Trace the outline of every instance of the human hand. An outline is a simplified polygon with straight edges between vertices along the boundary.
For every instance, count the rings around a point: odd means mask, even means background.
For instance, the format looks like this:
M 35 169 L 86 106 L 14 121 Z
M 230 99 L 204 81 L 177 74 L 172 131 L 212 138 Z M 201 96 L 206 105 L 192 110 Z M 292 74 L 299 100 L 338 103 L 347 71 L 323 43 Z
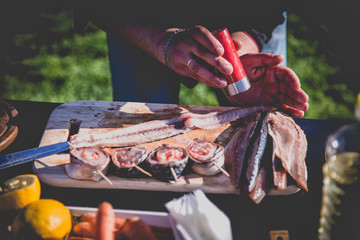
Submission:
M 259 54 L 247 54 L 241 57 L 240 58 L 251 85 L 250 89 L 235 96 L 227 97 L 231 103 L 242 106 L 257 105 L 272 105 L 278 107 L 292 116 L 300 118 L 304 116 L 304 111 L 308 110 L 308 95 L 300 88 L 300 81 L 296 74 L 289 68 L 278 64 L 283 61 L 284 57 L 280 55 L 276 55 L 267 53 L 261 53 Z
M 200 82 L 202 82 L 212 87 L 219 88 L 223 88 L 227 85 L 227 81 L 223 74 L 228 75 L 232 73 L 233 69 L 232 65 L 226 60 L 222 56 L 224 52 L 224 49 L 220 42 L 216 39 L 210 31 L 204 27 L 200 26 L 196 26 L 193 28 L 179 33 L 169 47 L 167 57 L 169 66 L 176 72 L 181 75 L 192 78 Z

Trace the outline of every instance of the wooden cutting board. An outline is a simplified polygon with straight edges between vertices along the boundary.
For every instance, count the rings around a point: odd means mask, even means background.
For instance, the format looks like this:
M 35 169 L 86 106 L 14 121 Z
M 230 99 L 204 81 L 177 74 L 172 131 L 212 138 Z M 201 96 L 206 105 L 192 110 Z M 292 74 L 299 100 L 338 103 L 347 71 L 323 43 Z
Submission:
M 52 112 L 45 129 L 40 145 L 41 146 L 67 141 L 69 137 L 70 122 L 73 118 L 82 121 L 79 131 L 79 134 L 93 133 L 110 131 L 129 126 L 139 123 L 153 120 L 170 119 L 178 116 L 183 112 L 187 111 L 204 114 L 210 112 L 228 109 L 226 107 L 162 104 L 125 102 L 89 101 L 75 101 L 63 104 L 59 106 Z M 121 189 L 152 190 L 186 192 L 201 188 L 204 192 L 213 193 L 235 193 L 235 188 L 231 185 L 230 180 L 227 176 L 221 173 L 214 176 L 202 176 L 191 172 L 175 183 L 170 183 L 164 182 L 151 178 L 123 178 L 113 175 L 107 175 L 113 184 L 111 186 L 105 179 L 98 182 L 83 180 L 77 180 L 69 178 L 65 171 L 64 165 L 70 162 L 70 157 L 69 153 L 60 153 L 34 161 L 33 169 L 41 181 L 50 185 L 61 187 L 65 187 Z M 146 149 L 150 151 L 156 148 L 163 143 L 167 143 L 173 146 L 185 147 L 188 142 L 196 137 L 200 137 L 217 143 L 225 147 L 235 130 L 230 124 L 218 128 L 209 130 L 202 130 L 198 129 L 174 137 L 151 143 L 143 144 Z M 285 190 L 280 194 L 287 194 Z
M 13 120 L 18 114 L 17 110 L 11 105 L 5 101 L 1 99 L 0 100 L 0 152 L 7 148 L 16 138 L 18 134 L 18 127 L 14 125 L 13 124 Z

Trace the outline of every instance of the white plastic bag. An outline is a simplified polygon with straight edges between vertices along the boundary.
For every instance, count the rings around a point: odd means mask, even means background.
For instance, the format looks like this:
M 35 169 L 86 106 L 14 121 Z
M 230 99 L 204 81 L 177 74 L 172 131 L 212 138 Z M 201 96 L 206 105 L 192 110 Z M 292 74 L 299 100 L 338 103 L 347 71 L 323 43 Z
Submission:
M 166 203 L 165 206 L 168 210 L 171 216 L 173 217 L 177 224 L 178 229 L 181 233 L 185 240 L 232 240 L 232 234 L 230 221 L 228 217 L 206 197 L 202 190 L 196 190 L 191 193 L 185 195 L 178 199 L 174 199 Z

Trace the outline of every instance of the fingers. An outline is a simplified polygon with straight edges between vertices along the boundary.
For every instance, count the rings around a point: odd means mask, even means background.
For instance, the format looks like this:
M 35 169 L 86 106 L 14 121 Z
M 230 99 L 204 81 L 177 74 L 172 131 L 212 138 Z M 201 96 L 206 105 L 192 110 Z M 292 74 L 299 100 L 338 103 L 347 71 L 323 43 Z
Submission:
M 300 89 L 300 81 L 298 77 L 294 71 L 287 67 L 279 65 L 275 67 L 275 74 L 277 78 L 284 82 L 292 88 L 295 89 Z
M 191 77 L 194 79 L 204 83 L 212 87 L 219 88 L 223 88 L 227 86 L 227 81 L 224 77 L 217 75 L 212 71 L 211 71 L 202 65 L 194 58 L 189 62 L 189 60 L 187 66 L 189 72 L 188 73 L 189 77 Z
M 288 95 L 281 92 L 279 92 L 278 97 L 279 101 L 283 104 L 290 107 L 294 108 L 301 111 L 307 111 L 309 107 L 309 104 L 306 102 L 299 102 L 298 99 L 294 98 L 294 96 Z
M 290 69 L 286 67 L 282 66 L 276 66 L 275 70 L 275 74 L 278 81 L 278 94 L 277 96 L 281 103 L 301 111 L 306 111 L 309 107 L 308 102 L 309 98 L 307 94 L 301 89 L 300 85 L 300 81 L 296 74 Z
M 182 33 L 178 36 L 178 39 L 168 51 L 168 55 L 171 59 L 170 65 L 175 72 L 186 76 L 191 77 L 212 87 L 219 88 L 224 88 L 227 84 L 227 79 L 222 75 L 228 75 L 232 73 L 233 69 L 231 64 L 221 56 L 223 54 L 224 50 L 220 43 L 205 27 L 198 26 Z
M 201 26 L 195 26 L 194 28 L 189 30 L 189 34 L 190 32 L 195 40 L 196 40 L 203 46 L 215 55 L 220 56 L 224 54 L 224 49 L 222 45 L 213 35 L 209 30 Z
M 304 117 L 304 111 L 302 111 L 298 109 L 290 107 L 286 105 L 277 106 L 280 108 L 278 109 L 280 109 L 286 113 L 292 116 L 297 118 L 301 118 Z
M 297 89 L 294 89 L 290 86 L 283 82 L 280 82 L 278 86 L 280 95 L 285 97 L 281 100 L 289 102 L 290 100 L 287 100 L 287 98 L 291 98 L 292 99 L 291 101 L 295 101 L 301 104 L 307 103 L 308 101 L 308 96 L 301 88 Z
M 183 49 L 187 49 L 188 56 L 185 55 L 184 57 L 192 58 L 196 58 L 198 60 L 197 63 L 205 63 L 205 62 L 210 66 L 216 69 L 220 72 L 226 75 L 228 75 L 232 73 L 233 69 L 232 65 L 226 60 L 222 57 L 221 56 L 217 56 L 210 52 L 206 49 L 194 42 L 190 41 L 186 41 L 180 44 Z M 184 46 L 181 45 L 184 44 Z
M 184 33 L 183 37 L 184 39 L 178 43 L 178 49 L 183 50 L 183 54 L 186 60 L 195 57 L 202 61 L 198 61 L 199 65 L 203 62 L 205 62 L 223 74 L 228 75 L 232 73 L 233 69 L 232 65 L 226 60 L 222 56 L 224 52 L 224 49 L 220 42 L 205 28 L 200 26 L 196 26 L 198 27 L 191 29 Z M 195 67 L 195 74 L 197 69 Z
M 274 66 L 279 64 L 284 60 L 284 56 L 276 54 L 264 53 L 260 53 L 258 54 L 246 54 L 240 57 L 242 63 L 254 68 L 259 67 L 270 66 Z

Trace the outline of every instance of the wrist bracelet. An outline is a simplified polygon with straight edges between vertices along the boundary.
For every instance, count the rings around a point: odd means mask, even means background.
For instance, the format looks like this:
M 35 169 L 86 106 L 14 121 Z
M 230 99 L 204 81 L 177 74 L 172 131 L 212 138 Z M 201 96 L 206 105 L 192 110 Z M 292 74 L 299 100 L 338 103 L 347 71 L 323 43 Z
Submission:
M 175 31 L 174 31 L 170 36 L 164 46 L 163 53 L 164 51 L 164 63 L 166 67 L 170 68 L 169 64 L 168 63 L 167 56 L 167 52 L 171 42 L 175 36 L 176 35 L 180 32 L 184 31 L 184 29 L 180 29 Z

